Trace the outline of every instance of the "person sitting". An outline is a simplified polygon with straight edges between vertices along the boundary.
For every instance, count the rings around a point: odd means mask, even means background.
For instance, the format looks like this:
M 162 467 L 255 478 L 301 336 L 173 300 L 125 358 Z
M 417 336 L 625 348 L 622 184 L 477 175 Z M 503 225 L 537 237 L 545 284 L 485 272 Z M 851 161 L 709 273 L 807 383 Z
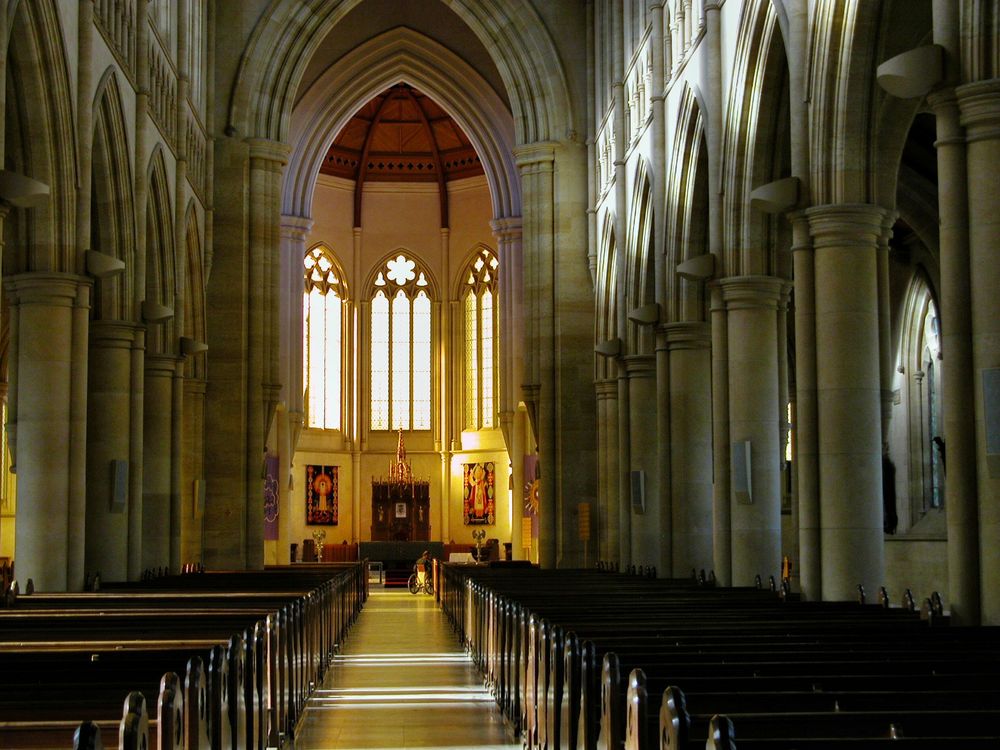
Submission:
M 431 574 L 432 561 L 428 550 L 424 550 L 421 556 L 416 562 L 414 567 L 417 575 L 417 579 L 420 584 L 424 585 L 427 576 Z

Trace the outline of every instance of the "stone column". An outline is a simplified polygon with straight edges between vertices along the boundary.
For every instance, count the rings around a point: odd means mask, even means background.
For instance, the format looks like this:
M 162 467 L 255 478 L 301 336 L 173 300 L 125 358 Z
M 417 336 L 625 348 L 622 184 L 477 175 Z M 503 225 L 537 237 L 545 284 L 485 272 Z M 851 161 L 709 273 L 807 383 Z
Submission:
M 289 149 L 285 144 L 265 139 L 251 138 L 249 144 L 249 194 L 250 199 L 247 276 L 247 352 L 246 369 L 248 381 L 246 451 L 245 542 L 243 557 L 247 568 L 258 568 L 263 566 L 263 497 L 260 481 L 266 439 L 277 403 L 280 386 L 278 327 L 279 272 L 276 265 L 280 254 L 281 194 L 284 167 L 287 162 Z
M 881 489 L 881 387 L 879 375 L 879 317 L 877 287 L 877 250 L 886 214 L 874 205 L 823 205 L 806 209 L 813 238 L 815 271 L 815 310 L 820 515 L 823 600 L 853 600 L 858 583 L 873 592 L 884 582 L 884 562 Z
M 202 537 L 203 509 L 200 504 L 201 494 L 204 484 L 204 416 L 207 381 L 197 377 L 188 377 L 183 380 L 184 394 L 183 416 L 184 421 L 182 507 L 181 536 L 182 561 L 196 563 L 203 562 Z M 282 560 L 279 548 L 279 562 Z M 287 477 L 287 470 L 282 476 Z
M 120 497 L 115 497 L 113 461 L 129 462 L 131 414 L 131 351 L 136 328 L 135 324 L 118 321 L 93 321 L 90 327 L 90 356 L 88 377 L 87 498 L 85 572 L 89 574 L 100 573 L 103 580 L 120 581 L 128 579 L 128 474 L 120 476 L 124 481 Z
M 660 518 L 658 483 L 658 464 L 656 410 L 656 364 L 653 356 L 633 355 L 623 359 L 628 379 L 630 412 L 629 453 L 631 460 L 630 470 L 641 472 L 644 478 L 644 508 L 640 511 L 630 502 L 630 511 L 632 518 L 632 563 L 645 566 L 659 566 Z M 630 491 L 635 492 L 631 484 Z
M 982 623 L 993 625 L 1000 624 L 1000 454 L 1000 449 L 987 443 L 987 418 L 997 430 L 998 413 L 987 414 L 984 396 L 984 374 L 1000 368 L 1000 191 L 996 188 L 997 166 L 1000 162 L 1000 78 L 957 87 L 956 92 L 961 110 L 961 123 L 966 128 L 967 144 L 970 266 L 971 270 L 972 360 L 974 376 L 979 508 L 979 544 L 981 560 Z M 949 443 L 949 471 L 951 459 Z
M 281 376 L 283 388 L 282 393 L 289 414 L 304 415 L 303 394 L 304 389 L 302 365 L 303 361 L 303 263 L 306 247 L 306 241 L 313 224 L 312 219 L 291 215 L 281 215 L 280 251 L 281 255 L 280 272 L 282 292 L 279 296 L 279 314 L 283 333 L 279 338 L 279 360 L 282 364 Z M 345 435 L 350 435 L 345 411 L 343 428 Z M 288 444 L 283 442 L 282 451 Z
M 182 539 L 183 517 L 182 486 L 185 476 L 183 459 L 184 451 L 184 358 L 179 356 L 175 361 L 172 385 L 171 421 L 171 478 L 170 501 L 170 569 L 175 572 L 179 572 L 183 563 L 182 552 Z
M 732 538 L 730 484 L 730 459 L 728 319 L 722 288 L 717 281 L 709 285 L 711 297 L 710 301 L 712 345 L 711 349 L 712 393 L 713 489 L 713 552 L 714 568 L 718 584 L 725 586 L 732 585 Z
M 781 488 L 780 476 L 779 371 L 777 357 L 778 311 L 783 285 L 782 280 L 767 276 L 728 277 L 719 281 L 727 311 L 729 410 L 729 440 L 732 445 L 750 443 L 749 493 L 744 493 L 731 476 L 732 584 L 739 586 L 751 586 L 757 573 L 764 577 L 780 574 Z M 740 453 L 734 453 L 731 460 L 740 460 Z
M 513 451 L 509 453 L 510 458 L 513 487 L 512 500 L 513 505 L 511 542 L 513 559 L 527 559 L 524 548 L 522 530 L 522 521 L 524 517 L 525 499 L 525 481 L 524 468 L 526 421 L 526 413 L 523 409 L 519 408 L 513 413 L 512 436 Z
M 524 304 L 523 286 L 522 223 L 520 216 L 493 219 L 490 224 L 497 246 L 497 256 L 500 263 L 500 337 L 499 342 L 501 367 L 499 397 L 500 411 L 515 412 L 520 400 L 520 387 L 524 381 L 522 344 L 524 336 L 523 308 Z
M 980 587 L 979 528 L 976 467 L 975 396 L 972 345 L 971 281 L 969 244 L 969 205 L 965 134 L 961 126 L 958 104 L 952 88 L 931 94 L 929 101 L 936 115 L 941 290 L 940 301 L 942 356 L 942 416 L 943 436 L 947 450 L 947 474 L 943 485 L 948 528 L 948 601 L 953 621 L 963 624 L 978 624 L 980 617 Z
M 713 565 L 713 547 L 711 351 L 711 326 L 705 322 L 680 322 L 664 325 L 663 329 L 669 353 L 670 443 L 669 461 L 673 503 L 673 541 L 672 570 L 665 570 L 663 574 L 678 577 L 688 576 L 692 570 L 711 569 Z
M 553 190 L 554 152 L 552 144 L 536 144 L 521 149 L 517 156 L 521 173 L 524 206 L 533 209 L 525 212 L 523 231 L 524 257 L 524 292 L 528 310 L 526 340 L 525 378 L 527 383 L 538 387 L 535 422 L 541 469 L 540 488 L 538 559 L 542 568 L 555 568 L 557 561 L 557 534 L 560 506 L 557 494 L 557 462 L 555 356 L 555 313 L 552 293 L 555 287 L 553 275 L 554 256 L 555 210 Z
M 170 567 L 171 559 L 172 533 L 172 477 L 173 381 L 177 358 L 170 355 L 146 354 L 145 371 L 143 426 L 143 469 L 142 568 Z
M 143 474 L 144 442 L 143 442 L 145 387 L 145 327 L 136 326 L 131 347 L 131 382 L 130 386 L 131 414 L 129 437 L 129 497 L 128 520 L 128 580 L 140 580 L 143 568 Z
M 86 404 L 73 404 L 80 395 L 73 379 L 83 377 L 83 399 L 86 395 L 86 373 L 73 372 L 80 356 L 86 362 L 87 340 L 86 326 L 79 326 L 77 310 L 89 306 L 90 281 L 70 274 L 50 273 L 30 273 L 13 276 L 5 284 L 9 295 L 10 323 L 9 373 L 11 396 L 9 423 L 16 426 L 17 441 L 15 461 L 18 480 L 18 501 L 15 534 L 17 573 L 22 583 L 30 577 L 39 591 L 63 591 L 82 588 L 85 545 L 86 500 L 84 487 L 76 487 L 68 467 L 73 466 L 73 440 L 80 427 L 75 416 Z M 77 443 L 85 443 L 85 420 Z
M 815 276 L 814 257 L 808 220 L 804 213 L 799 212 L 790 216 L 793 232 L 793 256 L 795 287 L 795 402 L 796 406 L 794 463 L 797 483 L 799 549 L 796 563 L 801 593 L 808 600 L 820 600 L 822 596 L 822 579 L 820 525 L 816 349 Z
M 618 456 L 617 385 L 616 380 L 601 380 L 595 384 L 598 416 L 599 494 L 599 503 L 603 542 L 598 551 L 599 559 L 611 562 L 620 562 L 620 528 L 619 509 L 620 503 L 618 474 L 619 470 Z

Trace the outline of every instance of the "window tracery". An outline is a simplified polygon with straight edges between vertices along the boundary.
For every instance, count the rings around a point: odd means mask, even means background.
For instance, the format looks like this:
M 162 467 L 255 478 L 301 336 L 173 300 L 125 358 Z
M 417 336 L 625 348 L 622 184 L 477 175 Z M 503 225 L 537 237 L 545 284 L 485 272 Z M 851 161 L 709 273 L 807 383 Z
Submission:
M 304 335 L 303 348 L 303 369 L 305 382 L 307 426 L 311 428 L 342 430 L 342 420 L 343 308 L 346 297 L 346 287 L 343 273 L 329 248 L 320 245 L 311 249 L 303 259 L 304 283 L 303 306 Z
M 417 261 L 403 254 L 397 254 L 380 268 L 375 277 L 370 309 L 370 429 L 375 430 L 429 430 L 431 426 L 432 350 L 432 305 L 430 284 L 426 272 Z
M 481 248 L 464 271 L 462 287 L 465 337 L 464 398 L 465 426 L 470 430 L 495 428 L 496 424 L 496 367 L 498 339 L 496 333 L 498 328 L 497 282 L 499 262 L 495 254 L 487 248 Z

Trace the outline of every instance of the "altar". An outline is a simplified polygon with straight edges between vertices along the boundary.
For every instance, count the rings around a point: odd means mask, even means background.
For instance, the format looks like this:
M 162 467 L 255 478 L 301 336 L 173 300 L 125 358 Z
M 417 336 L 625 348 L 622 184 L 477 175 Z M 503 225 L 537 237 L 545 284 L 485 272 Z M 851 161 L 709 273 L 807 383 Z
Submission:
M 371 541 L 414 542 L 425 541 L 431 539 L 429 481 L 414 479 L 411 465 L 406 459 L 406 454 L 402 433 L 400 429 L 395 460 L 390 463 L 387 477 L 372 478 L 371 513 Z

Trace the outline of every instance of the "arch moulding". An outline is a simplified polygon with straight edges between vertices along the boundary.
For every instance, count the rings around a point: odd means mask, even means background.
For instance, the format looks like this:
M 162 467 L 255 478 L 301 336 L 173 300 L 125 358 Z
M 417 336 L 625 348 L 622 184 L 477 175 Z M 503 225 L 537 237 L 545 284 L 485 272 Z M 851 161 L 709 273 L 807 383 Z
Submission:
M 244 51 L 234 85 L 226 131 L 234 135 L 284 141 L 290 128 L 290 120 L 299 83 L 312 56 L 323 40 L 361 0 L 273 0 L 256 25 Z M 528 0 L 495 0 L 487 4 L 479 0 L 441 0 L 463 20 L 488 51 L 502 78 L 511 100 L 518 141 L 524 143 L 557 139 L 569 132 L 572 120 L 572 108 L 566 78 L 553 42 L 536 10 Z
M 400 27 L 379 36 L 358 47 L 325 72 L 304 94 L 294 108 L 289 139 L 292 148 L 284 189 L 283 214 L 310 216 L 317 175 L 335 137 L 359 108 L 391 86 L 401 82 L 409 83 L 432 98 L 452 116 L 469 137 L 481 160 L 490 189 L 495 219 L 521 214 L 520 180 L 513 154 L 514 130 L 511 116 L 499 97 L 482 77 L 460 58 L 433 40 L 412 30 Z

